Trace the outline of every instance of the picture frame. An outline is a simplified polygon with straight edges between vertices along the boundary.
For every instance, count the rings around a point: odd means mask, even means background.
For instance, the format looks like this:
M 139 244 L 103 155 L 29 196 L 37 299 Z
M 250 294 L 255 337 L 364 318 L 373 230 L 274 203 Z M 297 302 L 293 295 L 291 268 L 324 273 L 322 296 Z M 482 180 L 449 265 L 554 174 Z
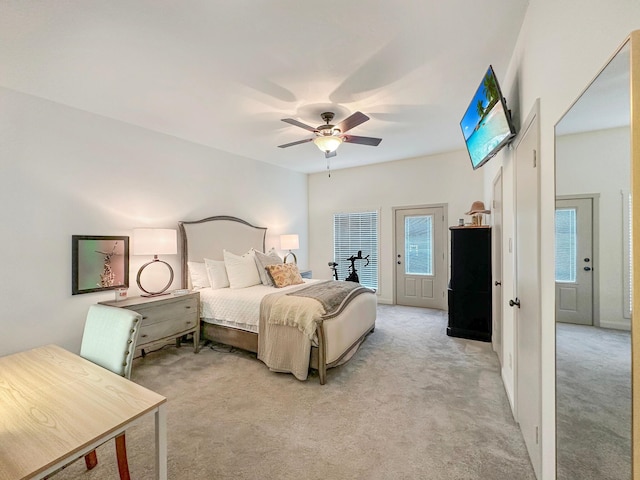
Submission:
M 72 295 L 112 290 L 129 287 L 129 236 L 122 236 L 72 235 Z

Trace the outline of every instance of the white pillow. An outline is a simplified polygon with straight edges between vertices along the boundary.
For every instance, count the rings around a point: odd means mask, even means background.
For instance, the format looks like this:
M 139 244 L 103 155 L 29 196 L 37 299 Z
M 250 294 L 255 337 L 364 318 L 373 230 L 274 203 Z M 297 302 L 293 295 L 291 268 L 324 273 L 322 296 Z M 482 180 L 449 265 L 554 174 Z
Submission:
M 256 265 L 253 249 L 241 256 L 236 255 L 223 249 L 224 261 L 231 288 L 243 288 L 260 284 L 261 282 Z
M 210 284 L 206 269 L 204 262 L 195 262 L 189 261 L 187 263 L 188 267 L 188 271 L 190 276 L 192 288 L 195 289 L 210 287 Z
M 211 288 L 214 289 L 226 288 L 230 286 L 229 280 L 228 278 L 224 261 L 218 261 L 205 258 L 205 264 L 208 277 Z
M 273 282 L 266 270 L 266 266 L 276 264 L 282 264 L 283 262 L 279 256 L 273 248 L 267 253 L 269 254 L 264 254 L 258 251 L 254 251 L 255 259 L 260 278 L 263 285 L 273 286 Z

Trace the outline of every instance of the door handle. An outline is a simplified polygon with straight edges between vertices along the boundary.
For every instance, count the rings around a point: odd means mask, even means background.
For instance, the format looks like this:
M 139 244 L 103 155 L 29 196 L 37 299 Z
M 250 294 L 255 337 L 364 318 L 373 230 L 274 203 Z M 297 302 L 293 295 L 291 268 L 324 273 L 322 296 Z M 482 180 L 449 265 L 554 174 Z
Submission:
M 501 282 L 499 281 L 495 281 L 494 285 L 496 286 L 500 286 L 501 284 Z
M 591 267 L 586 266 L 582 269 L 584 269 L 584 271 L 590 271 L 592 270 Z
M 515 297 L 517 298 L 514 300 L 509 300 L 509 306 L 513 307 L 514 306 L 518 306 L 516 307 L 520 308 L 520 302 L 519 298 Z

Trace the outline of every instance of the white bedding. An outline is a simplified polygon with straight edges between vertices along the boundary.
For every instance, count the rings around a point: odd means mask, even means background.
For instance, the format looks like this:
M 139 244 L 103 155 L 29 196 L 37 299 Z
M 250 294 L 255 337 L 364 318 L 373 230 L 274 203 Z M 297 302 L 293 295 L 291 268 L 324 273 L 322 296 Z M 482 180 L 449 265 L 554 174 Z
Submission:
M 234 289 L 228 288 L 217 289 L 205 288 L 199 289 L 201 304 L 200 317 L 206 322 L 258 333 L 258 326 L 260 314 L 260 304 L 263 297 L 271 293 L 292 291 L 311 283 L 322 281 L 315 279 L 303 279 L 304 284 L 278 288 L 262 285 L 257 285 L 245 288 L 238 288 Z

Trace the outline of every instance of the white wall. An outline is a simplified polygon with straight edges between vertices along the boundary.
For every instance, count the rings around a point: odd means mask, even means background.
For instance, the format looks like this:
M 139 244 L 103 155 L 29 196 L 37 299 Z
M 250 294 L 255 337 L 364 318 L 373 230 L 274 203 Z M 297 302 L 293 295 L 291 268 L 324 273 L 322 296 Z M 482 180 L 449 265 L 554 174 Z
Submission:
M 395 255 L 393 248 L 393 207 L 419 205 L 448 204 L 448 220 L 450 225 L 456 224 L 460 217 L 469 221 L 470 217 L 464 215 L 469 209 L 473 201 L 483 199 L 483 175 L 481 171 L 473 171 L 466 150 L 356 168 L 332 171 L 331 177 L 324 173 L 309 175 L 309 204 L 310 264 L 315 278 L 330 278 L 331 272 L 326 263 L 333 259 L 333 213 L 380 209 L 379 303 L 391 303 L 393 299 Z
M 623 235 L 623 198 L 620 191 L 630 192 L 630 128 L 620 128 L 596 131 L 558 137 L 556 144 L 556 195 L 599 194 L 599 228 L 597 233 L 599 246 L 598 257 L 599 284 L 597 285 L 600 301 L 599 311 L 600 325 L 607 328 L 630 329 L 630 320 L 624 318 L 623 304 L 624 300 L 623 274 L 624 270 Z
M 307 265 L 307 179 L 304 175 L 188 142 L 0 87 L 0 203 L 2 207 L 0 262 L 3 271 L 0 277 L 0 356 L 44 344 L 54 343 L 78 352 L 86 311 L 90 304 L 115 298 L 112 291 L 71 296 L 71 235 L 131 235 L 134 227 L 176 227 L 179 220 L 195 220 L 214 215 L 236 215 L 256 225 L 268 227 L 267 248 L 279 246 L 279 233 L 300 233 L 301 250 L 297 254 L 301 266 Z M 129 295 L 139 294 L 135 280 L 138 267 L 151 258 L 131 256 Z M 179 257 L 175 255 L 163 258 L 173 266 L 176 273 L 173 288 L 178 288 L 180 275 Z
M 546 480 L 555 478 L 555 386 L 554 257 L 554 125 L 632 30 L 640 28 L 640 3 L 635 0 L 601 0 L 585 3 L 579 0 L 556 1 L 552 0 L 530 0 L 528 11 L 508 71 L 500 78 L 509 107 L 514 110 L 518 121 L 522 121 L 533 107 L 536 99 L 540 98 L 540 121 L 541 147 L 540 151 L 541 199 L 541 240 L 542 396 L 542 478 Z M 505 203 L 513 197 L 513 172 L 510 155 L 504 155 L 503 160 L 505 178 L 512 177 L 508 187 L 505 182 Z M 485 198 L 490 197 L 490 186 L 497 163 L 485 171 Z M 505 224 L 504 238 L 508 239 L 513 233 L 513 224 L 508 231 Z M 505 317 L 505 323 L 514 320 Z

